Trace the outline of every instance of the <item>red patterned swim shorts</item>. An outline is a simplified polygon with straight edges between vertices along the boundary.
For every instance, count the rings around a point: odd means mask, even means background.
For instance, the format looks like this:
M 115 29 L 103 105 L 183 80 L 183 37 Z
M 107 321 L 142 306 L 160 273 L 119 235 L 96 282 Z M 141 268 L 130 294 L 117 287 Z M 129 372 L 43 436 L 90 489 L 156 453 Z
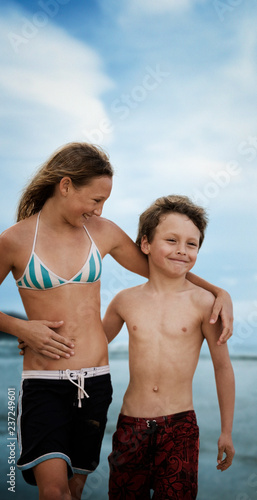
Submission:
M 113 449 L 108 458 L 110 467 L 109 494 L 109 500 L 150 500 L 150 498 L 157 500 L 192 500 L 196 498 L 197 492 L 199 444 L 199 429 L 197 424 L 195 412 L 191 410 L 167 416 L 148 419 L 144 418 L 135 418 L 120 414 L 118 420 L 117 429 L 113 436 Z M 154 493 L 151 498 L 151 489 Z

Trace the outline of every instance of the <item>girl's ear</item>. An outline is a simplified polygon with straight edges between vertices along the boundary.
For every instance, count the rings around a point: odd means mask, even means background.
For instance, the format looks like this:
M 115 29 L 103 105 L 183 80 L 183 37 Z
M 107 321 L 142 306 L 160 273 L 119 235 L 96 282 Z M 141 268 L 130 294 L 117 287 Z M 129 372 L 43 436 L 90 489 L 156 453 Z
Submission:
M 70 178 L 71 177 L 63 177 L 60 182 L 59 184 L 59 188 L 61 193 L 63 196 L 67 196 L 67 195 L 69 191 L 72 186 L 72 182 Z
M 148 255 L 150 252 L 150 245 L 149 243 L 146 235 L 144 235 L 141 240 L 141 250 L 144 254 Z

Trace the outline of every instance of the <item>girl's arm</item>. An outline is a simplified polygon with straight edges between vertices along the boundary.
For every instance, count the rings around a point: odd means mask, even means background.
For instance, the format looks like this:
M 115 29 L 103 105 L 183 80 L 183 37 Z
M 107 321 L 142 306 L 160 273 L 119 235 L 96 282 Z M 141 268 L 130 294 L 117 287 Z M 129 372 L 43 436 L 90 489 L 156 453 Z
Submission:
M 219 338 L 217 342 L 218 345 L 224 344 L 232 336 L 233 328 L 233 306 L 231 298 L 229 294 L 224 290 L 189 272 L 186 277 L 190 281 L 200 287 L 205 289 L 209 291 L 214 295 L 216 299 L 213 306 L 211 315 L 209 319 L 210 324 L 213 324 L 217 322 L 219 315 L 223 324 L 223 329 Z
M 112 257 L 121 265 L 128 270 L 140 275 L 144 277 L 148 277 L 148 262 L 147 257 L 143 254 L 139 248 L 126 233 L 120 235 L 119 243 L 109 252 Z
M 0 330 L 21 339 L 26 343 L 22 345 L 25 348 L 27 344 L 32 349 L 37 352 L 53 359 L 58 359 L 61 357 L 69 358 L 73 353 L 73 349 L 74 345 L 63 337 L 51 329 L 54 328 L 58 328 L 64 323 L 61 321 L 54 322 L 44 321 L 29 321 L 13 317 L 2 312 L 0 312 Z M 15 260 L 14 255 L 16 251 L 15 238 L 9 236 L 7 231 L 0 236 L 0 285 L 9 273 L 13 269 Z
M 102 236 L 100 243 L 103 250 L 103 255 L 109 254 L 123 267 L 128 270 L 144 277 L 148 277 L 149 272 L 148 269 L 148 262 L 147 258 L 133 241 L 121 228 L 111 221 L 102 218 L 97 221 L 99 225 Z
M 0 330 L 11 335 L 16 336 L 19 340 L 19 347 L 21 350 L 20 354 L 24 354 L 24 349 L 28 346 L 36 352 L 52 359 L 60 359 L 60 357 L 69 358 L 74 354 L 74 344 L 63 337 L 53 330 L 63 326 L 63 321 L 32 320 L 30 321 L 24 320 L 10 316 L 0 312 Z

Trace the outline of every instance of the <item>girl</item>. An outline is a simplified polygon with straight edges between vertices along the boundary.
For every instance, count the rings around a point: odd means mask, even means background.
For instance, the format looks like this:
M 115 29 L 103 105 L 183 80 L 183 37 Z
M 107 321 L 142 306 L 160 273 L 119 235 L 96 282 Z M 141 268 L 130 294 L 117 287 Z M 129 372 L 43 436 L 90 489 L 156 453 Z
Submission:
M 144 276 L 148 275 L 147 261 L 139 249 L 121 229 L 108 220 L 100 218 L 104 204 L 111 194 L 113 170 L 106 154 L 97 147 L 83 143 L 71 143 L 58 150 L 41 168 L 25 190 L 18 207 L 18 222 L 2 234 L 0 240 L 0 283 L 12 271 L 29 321 L 19 319 L 0 313 L 0 329 L 21 339 L 26 346 L 18 408 L 18 435 L 21 453 L 18 464 L 27 483 L 38 485 L 40 500 L 63 500 L 80 499 L 87 475 L 97 467 L 106 420 L 107 411 L 112 398 L 112 389 L 109 371 L 107 343 L 100 317 L 100 280 L 103 257 L 108 253 L 120 264 L 129 270 Z M 212 317 L 214 322 L 221 313 L 224 327 L 221 341 L 226 341 L 230 335 L 231 302 L 227 293 L 191 275 L 190 279 L 210 290 L 221 299 L 217 301 Z

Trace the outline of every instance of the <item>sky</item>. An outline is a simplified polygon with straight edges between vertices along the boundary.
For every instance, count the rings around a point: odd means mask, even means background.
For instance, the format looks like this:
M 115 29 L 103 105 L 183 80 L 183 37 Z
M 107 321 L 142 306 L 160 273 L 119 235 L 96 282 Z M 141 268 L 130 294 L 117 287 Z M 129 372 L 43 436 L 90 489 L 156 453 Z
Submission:
M 129 0 L 68 0 L 4 1 L 0 6 L 0 35 L 1 39 L 0 72 L 1 127 L 0 142 L 1 170 L 0 232 L 14 223 L 18 200 L 25 185 L 38 167 L 60 146 L 70 141 L 85 141 L 98 144 L 107 151 L 115 171 L 113 192 L 104 209 L 103 216 L 113 220 L 135 240 L 139 214 L 159 196 L 170 194 L 185 194 L 208 210 L 209 226 L 194 272 L 229 292 L 234 302 L 235 330 L 232 346 L 242 349 L 255 343 L 257 322 L 256 185 L 257 134 L 256 121 L 257 97 L 257 19 L 256 0 Z M 102 283 L 102 310 L 118 290 L 142 282 L 140 278 L 120 268 L 111 258 L 106 257 Z M 0 288 L 1 310 L 22 312 L 22 305 L 12 277 L 8 277 Z

